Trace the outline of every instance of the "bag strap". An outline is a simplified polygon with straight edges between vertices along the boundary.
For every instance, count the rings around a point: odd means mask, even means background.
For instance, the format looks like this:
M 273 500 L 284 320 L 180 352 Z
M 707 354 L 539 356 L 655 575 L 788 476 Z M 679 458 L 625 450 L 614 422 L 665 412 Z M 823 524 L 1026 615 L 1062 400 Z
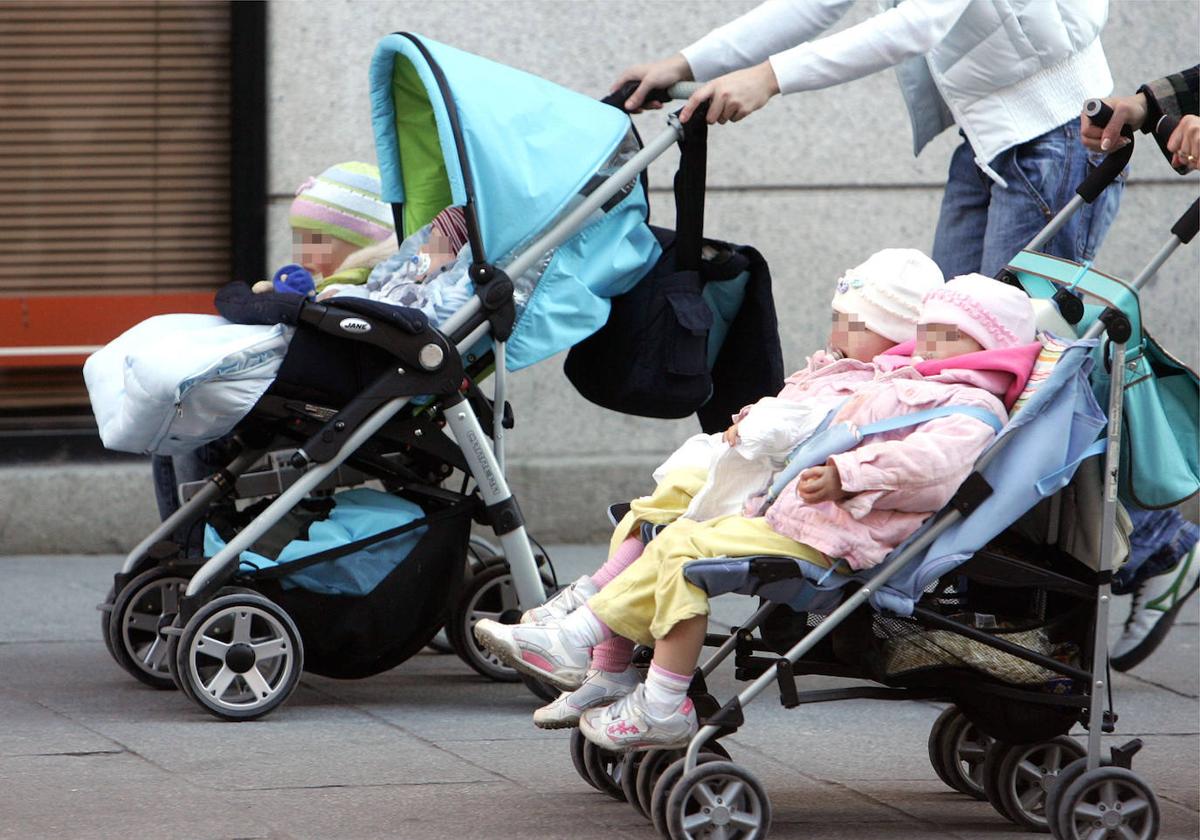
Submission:
M 858 428 L 863 437 L 920 424 L 935 419 L 956 414 L 967 415 L 990 425 L 997 434 L 1002 430 L 1003 424 L 992 411 L 976 406 L 944 406 L 886 419 Z
M 702 112 L 697 112 L 684 126 L 679 166 L 674 179 L 674 190 L 676 209 L 676 233 L 675 248 L 677 269 L 683 271 L 700 271 L 703 240 L 704 208 L 706 181 L 707 123 Z
M 831 410 L 817 430 L 789 454 L 787 463 L 771 484 L 758 514 L 762 516 L 783 490 L 802 470 L 817 465 L 812 462 L 812 456 L 815 452 L 822 462 L 830 455 L 855 449 L 867 436 L 918 425 L 931 420 L 958 414 L 969 416 L 986 423 L 998 434 L 1004 425 L 992 412 L 978 406 L 945 406 L 901 415 L 859 427 L 856 434 L 836 434 L 838 427 L 847 428 L 849 424 L 839 424 L 831 430 L 826 428 L 837 409 Z M 827 432 L 831 432 L 819 441 L 816 437 Z

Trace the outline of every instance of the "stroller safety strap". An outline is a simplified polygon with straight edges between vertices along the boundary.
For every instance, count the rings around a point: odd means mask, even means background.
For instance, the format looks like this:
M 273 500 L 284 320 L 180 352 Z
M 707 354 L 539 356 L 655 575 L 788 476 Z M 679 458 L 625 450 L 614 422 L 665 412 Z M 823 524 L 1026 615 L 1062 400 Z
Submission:
M 787 463 L 771 484 L 758 514 L 762 516 L 787 485 L 804 469 L 824 463 L 831 456 L 857 447 L 868 436 L 918 425 L 931 420 L 956 414 L 967 415 L 990 425 L 997 434 L 1004 427 L 999 418 L 989 410 L 974 406 L 944 406 L 889 418 L 859 427 L 846 423 L 840 423 L 818 430 L 790 454 Z

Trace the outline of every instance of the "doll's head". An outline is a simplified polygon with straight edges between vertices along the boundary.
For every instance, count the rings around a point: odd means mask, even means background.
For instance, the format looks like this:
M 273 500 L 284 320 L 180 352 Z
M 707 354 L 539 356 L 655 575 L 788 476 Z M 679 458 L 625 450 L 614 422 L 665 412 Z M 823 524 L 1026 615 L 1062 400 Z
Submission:
M 1026 345 L 1034 341 L 1036 327 L 1033 306 L 1028 296 L 1017 288 L 980 274 L 970 274 L 956 277 L 930 292 L 924 298 L 920 312 L 914 356 L 927 360 L 948 358 L 973 352 Z
M 351 254 L 387 239 L 392 234 L 393 226 L 391 207 L 381 199 L 378 167 L 360 162 L 347 162 L 331 166 L 318 176 L 307 179 L 298 189 L 289 211 L 289 223 L 293 230 L 293 261 L 307 269 L 317 279 L 334 273 Z
M 915 249 L 884 249 L 874 254 L 860 265 L 846 272 L 838 281 L 832 304 L 833 320 L 829 343 L 831 350 L 843 356 L 866 362 L 894 346 L 915 338 L 921 301 L 925 294 L 943 283 L 942 273 L 931 259 Z

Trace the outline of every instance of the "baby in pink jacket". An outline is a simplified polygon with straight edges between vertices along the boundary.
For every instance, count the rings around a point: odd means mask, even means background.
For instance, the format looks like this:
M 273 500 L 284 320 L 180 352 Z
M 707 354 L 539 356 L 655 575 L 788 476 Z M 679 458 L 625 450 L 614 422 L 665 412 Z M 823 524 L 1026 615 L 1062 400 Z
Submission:
M 679 519 L 661 531 L 638 558 L 601 591 L 561 621 L 508 626 L 486 621 L 477 624 L 476 637 L 516 669 L 564 688 L 579 684 L 587 670 L 590 649 L 616 634 L 656 647 L 647 681 L 616 702 L 583 711 L 578 722 L 583 736 L 608 750 L 684 747 L 698 728 L 695 712 L 686 694 L 707 631 L 708 597 L 684 577 L 684 565 L 696 558 L 758 554 L 798 557 L 826 567 L 841 557 L 854 569 L 871 568 L 915 531 L 923 520 L 946 504 L 995 434 L 992 425 L 969 414 L 953 414 L 871 438 L 853 450 L 831 456 L 825 464 L 802 471 L 764 516 L 734 515 L 706 522 Z M 1007 418 L 1005 402 L 1016 397 L 1037 353 L 1033 308 L 1023 292 L 979 274 L 954 279 L 924 296 L 912 357 L 896 356 L 895 366 L 861 387 L 837 409 L 834 421 L 860 425 L 936 407 L 959 406 L 985 409 L 1003 423 Z

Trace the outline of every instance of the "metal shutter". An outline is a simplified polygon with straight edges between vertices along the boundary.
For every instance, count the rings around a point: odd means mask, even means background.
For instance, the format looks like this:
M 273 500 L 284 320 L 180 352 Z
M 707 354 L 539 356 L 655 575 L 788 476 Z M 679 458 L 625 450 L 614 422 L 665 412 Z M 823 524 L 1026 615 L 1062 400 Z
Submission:
M 151 313 L 179 311 L 211 311 L 212 290 L 230 277 L 231 91 L 231 4 L 227 2 L 5 2 L 0 9 L 0 414 L 12 418 L 30 410 L 87 405 L 79 367 L 88 352 Z

